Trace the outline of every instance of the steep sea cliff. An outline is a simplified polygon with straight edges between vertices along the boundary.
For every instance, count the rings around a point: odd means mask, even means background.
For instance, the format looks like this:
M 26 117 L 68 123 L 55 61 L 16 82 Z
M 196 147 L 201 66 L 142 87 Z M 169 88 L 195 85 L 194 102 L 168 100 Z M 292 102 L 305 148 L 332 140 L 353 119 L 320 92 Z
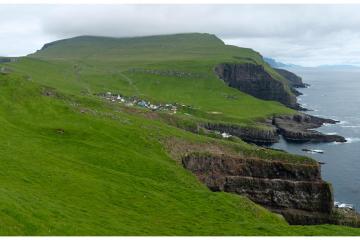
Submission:
M 239 64 L 226 63 L 216 66 L 215 71 L 221 79 L 222 79 L 230 86 L 261 99 L 268 100 L 274 100 L 280 102 L 289 107 L 296 109 L 300 106 L 296 103 L 296 98 L 291 92 L 289 87 L 284 83 L 275 79 L 265 70 L 263 66 L 251 63 Z
M 309 156 L 325 164 L 321 166 L 324 179 L 332 183 L 334 191 L 334 197 L 335 201 L 343 202 L 353 204 L 357 210 L 360 206 L 360 192 L 359 188 L 360 178 L 359 179 L 360 163 L 359 159 L 360 153 L 360 116 L 357 110 L 360 103 L 359 95 L 360 87 L 359 77 L 360 69 L 328 69 L 314 68 L 312 69 L 290 69 L 303 77 L 304 80 L 312 86 L 309 88 L 301 89 L 303 95 L 297 99 L 300 103 L 313 110 L 310 113 L 319 117 L 335 119 L 339 121 L 337 124 L 326 124 L 319 128 L 318 130 L 325 134 L 338 134 L 344 136 L 348 142 L 339 144 L 329 143 L 296 143 L 288 142 L 281 138 L 280 141 L 272 146 L 273 148 L 282 149 L 291 153 Z M 304 152 L 303 149 L 310 149 L 321 150 L 323 154 L 311 152 Z
M 199 152 L 192 152 L 182 158 L 183 166 L 192 172 L 207 186 L 214 191 L 223 191 L 247 196 L 252 200 L 273 211 L 282 214 L 290 224 L 321 224 L 326 223 L 355 226 L 360 226 L 360 217 L 355 211 L 346 211 L 334 208 L 334 199 L 333 190 L 330 184 L 324 181 L 321 175 L 321 165 L 317 162 L 306 164 L 276 161 L 269 161 L 265 159 L 257 158 L 236 157 L 223 154 L 219 155 Z M 259 128 L 244 128 L 239 126 L 220 123 L 208 123 L 201 126 L 209 130 L 229 133 L 240 138 L 245 141 L 263 145 L 279 142 L 280 136 L 288 142 L 299 143 L 312 142 L 310 143 L 346 142 L 345 138 L 336 134 L 326 134 L 313 130 L 327 124 L 335 124 L 339 122 L 328 118 L 317 117 L 300 112 L 294 115 L 280 116 L 274 116 L 263 123 L 267 127 Z M 299 105 L 286 90 L 289 86 L 296 93 L 296 88 L 303 88 L 308 86 L 300 77 L 287 70 L 275 69 L 288 80 L 288 85 L 280 83 L 274 79 L 265 71 L 263 67 L 252 64 L 221 64 L 216 67 L 215 71 L 228 85 L 263 99 L 276 100 L 294 108 Z

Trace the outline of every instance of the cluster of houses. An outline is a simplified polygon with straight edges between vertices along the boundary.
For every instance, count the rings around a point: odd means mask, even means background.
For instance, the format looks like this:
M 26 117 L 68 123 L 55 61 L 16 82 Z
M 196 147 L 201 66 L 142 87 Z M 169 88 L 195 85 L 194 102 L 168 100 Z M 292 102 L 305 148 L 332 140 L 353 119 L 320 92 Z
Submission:
M 149 101 L 137 98 L 138 97 L 127 97 L 122 95 L 118 93 L 106 92 L 107 93 L 103 93 L 97 94 L 97 95 L 107 100 L 108 101 L 116 103 L 121 103 L 127 106 L 135 106 L 148 109 L 154 111 L 169 111 L 173 113 L 174 115 L 178 110 L 180 108 L 193 108 L 193 107 L 182 104 L 176 104 L 178 103 L 173 104 L 169 103 L 165 104 L 156 104 L 152 103 Z M 222 138 L 227 139 L 233 136 L 228 133 L 224 132 L 214 131 L 214 132 L 222 137 Z M 183 114 L 187 115 L 191 114 L 185 113 Z
M 214 133 L 219 135 L 223 138 L 227 139 L 231 137 L 232 137 L 232 135 L 228 133 L 224 132 L 216 131 L 217 130 L 213 131 Z
M 171 111 L 174 113 L 176 113 L 178 109 L 179 104 L 169 104 L 171 103 L 163 104 L 154 104 L 149 101 L 144 100 L 136 97 L 129 97 L 121 96 L 123 95 L 116 93 L 116 94 L 109 92 L 105 92 L 107 93 L 98 94 L 102 97 L 109 101 L 122 103 L 127 106 L 136 106 L 149 109 L 149 110 L 156 111 Z M 182 107 L 186 107 L 186 105 L 181 105 Z
M 225 132 L 221 133 L 221 136 L 224 138 L 229 138 L 233 135 L 231 135 Z

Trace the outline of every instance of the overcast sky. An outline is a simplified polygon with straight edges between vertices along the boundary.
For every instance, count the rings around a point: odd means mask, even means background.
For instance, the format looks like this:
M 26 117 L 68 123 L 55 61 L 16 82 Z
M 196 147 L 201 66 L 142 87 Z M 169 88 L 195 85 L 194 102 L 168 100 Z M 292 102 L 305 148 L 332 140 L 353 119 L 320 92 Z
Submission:
M 215 34 L 229 44 L 253 48 L 264 56 L 272 57 L 280 61 L 308 66 L 312 66 L 324 64 L 353 64 L 360 65 L 360 5 L 167 5 L 23 5 L 0 5 L 0 56 L 16 56 L 25 55 L 35 51 L 49 41 L 81 35 L 96 35 L 120 37 L 190 32 L 206 32 Z

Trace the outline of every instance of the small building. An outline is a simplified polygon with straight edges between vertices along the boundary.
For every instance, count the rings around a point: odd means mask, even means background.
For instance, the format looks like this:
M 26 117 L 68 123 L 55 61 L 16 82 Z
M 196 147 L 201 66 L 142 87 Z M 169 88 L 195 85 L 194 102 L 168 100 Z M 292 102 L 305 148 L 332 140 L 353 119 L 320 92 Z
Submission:
M 223 132 L 222 134 L 221 132 L 221 136 L 224 138 L 228 138 L 232 136 L 231 135 L 227 133 Z
M 150 104 L 149 108 L 152 110 L 157 110 L 159 107 L 155 105 L 151 104 Z
M 136 104 L 141 107 L 148 107 L 147 103 L 143 100 L 140 101 Z
M 337 202 L 335 200 L 334 205 L 335 208 L 348 209 L 352 210 L 354 209 L 354 205 L 352 204 L 343 203 Z

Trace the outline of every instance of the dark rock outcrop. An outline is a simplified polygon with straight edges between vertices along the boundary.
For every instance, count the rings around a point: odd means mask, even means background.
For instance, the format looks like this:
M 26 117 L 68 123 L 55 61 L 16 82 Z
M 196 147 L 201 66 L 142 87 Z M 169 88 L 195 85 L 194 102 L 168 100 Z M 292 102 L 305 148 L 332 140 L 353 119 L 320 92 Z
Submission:
M 216 131 L 229 134 L 238 137 L 244 141 L 261 145 L 270 145 L 279 141 L 279 135 L 282 135 L 286 141 L 297 142 L 346 142 L 345 138 L 341 136 L 324 134 L 314 129 L 319 127 L 326 123 L 329 124 L 334 124 L 338 122 L 334 120 L 322 118 L 300 113 L 294 115 L 278 116 L 274 117 L 263 123 L 263 127 L 258 127 L 240 126 L 235 124 L 217 123 L 206 123 L 199 126 L 211 131 Z
M 296 96 L 299 96 L 304 95 L 302 93 L 295 88 L 291 88 L 292 93 Z
M 330 135 L 324 134 L 313 129 L 321 126 L 325 123 L 333 124 L 338 122 L 330 119 L 326 119 L 299 113 L 299 114 L 291 116 L 282 116 L 273 118 L 273 124 L 277 127 L 278 131 L 287 141 L 300 142 L 346 142 L 345 138 L 341 136 L 337 135 Z
M 300 108 L 295 96 L 287 85 L 281 81 L 275 79 L 265 70 L 263 66 L 251 63 L 240 64 L 224 63 L 216 66 L 215 71 L 220 78 L 226 82 L 229 86 L 240 90 L 251 95 L 261 99 L 268 100 L 273 100 L 282 103 L 287 106 L 296 109 Z
M 276 68 L 274 68 L 276 71 L 286 79 L 289 81 L 289 85 L 294 88 L 304 88 L 310 86 L 307 84 L 303 83 L 302 78 L 291 72 L 287 70 Z
M 270 161 L 262 159 L 252 158 L 236 157 L 223 154 L 215 154 L 194 152 L 186 155 L 182 159 L 182 165 L 196 175 L 200 181 L 213 191 L 223 191 L 243 195 L 274 212 L 282 214 L 290 224 L 321 224 L 328 223 L 355 226 L 359 226 L 358 213 L 346 214 L 339 214 L 338 210 L 333 208 L 333 198 L 331 186 L 321 179 L 320 165 L 316 162 L 304 164 L 280 161 Z
M 306 213 L 311 212 L 328 215 L 331 213 L 333 206 L 333 200 L 331 186 L 321 179 L 320 169 L 320 165 L 315 162 L 312 164 L 296 164 L 278 161 L 269 161 L 258 159 L 248 159 L 223 155 L 219 155 L 200 153 L 193 153 L 184 157 L 182 161 L 184 167 L 192 172 L 205 184 L 213 191 L 224 191 L 244 195 L 251 199 L 251 200 L 279 213 L 286 210 L 289 216 L 283 215 L 291 221 L 292 215 L 288 213 L 291 210 L 300 210 Z M 308 224 L 308 222 L 302 222 L 302 224 Z M 314 223 L 317 223 L 315 219 Z
M 220 123 L 208 123 L 201 126 L 209 130 L 223 132 L 227 133 L 240 138 L 244 141 L 261 145 L 266 145 L 275 143 L 279 141 L 279 136 L 277 130 L 274 126 L 270 125 L 266 128 L 243 127 L 237 125 Z

